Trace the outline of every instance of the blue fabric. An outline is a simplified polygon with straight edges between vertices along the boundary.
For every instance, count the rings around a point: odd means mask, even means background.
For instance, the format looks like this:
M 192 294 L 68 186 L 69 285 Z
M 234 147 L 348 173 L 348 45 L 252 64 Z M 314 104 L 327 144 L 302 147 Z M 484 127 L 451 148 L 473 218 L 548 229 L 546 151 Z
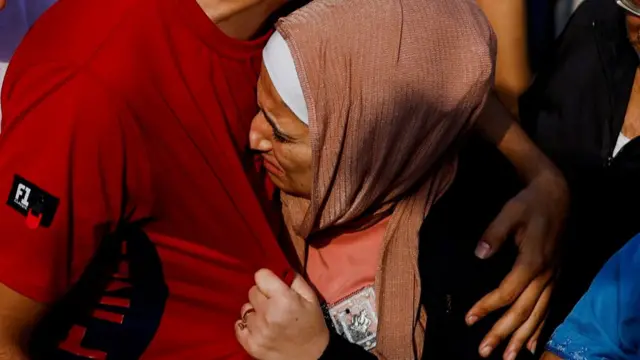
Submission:
M 558 327 L 547 345 L 547 350 L 566 360 L 640 360 L 640 233 L 630 241 L 608 261 L 596 277 L 587 292 L 574 308 L 562 325 Z

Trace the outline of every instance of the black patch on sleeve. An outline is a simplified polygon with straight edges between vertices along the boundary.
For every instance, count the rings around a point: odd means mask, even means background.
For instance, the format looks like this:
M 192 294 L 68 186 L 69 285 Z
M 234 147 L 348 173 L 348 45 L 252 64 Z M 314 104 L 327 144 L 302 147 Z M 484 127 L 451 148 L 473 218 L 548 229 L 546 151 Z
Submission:
M 39 226 L 46 227 L 50 226 L 52 222 L 59 204 L 59 199 L 48 193 L 29 181 L 18 175 L 14 175 L 14 179 L 12 187 L 8 197 L 7 204 L 25 217 L 31 215 L 36 217 L 41 215 Z

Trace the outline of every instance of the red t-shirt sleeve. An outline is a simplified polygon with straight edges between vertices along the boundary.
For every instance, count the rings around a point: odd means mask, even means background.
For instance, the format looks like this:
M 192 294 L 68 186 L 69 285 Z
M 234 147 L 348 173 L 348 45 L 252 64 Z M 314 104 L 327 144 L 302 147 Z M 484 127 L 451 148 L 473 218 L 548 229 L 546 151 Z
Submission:
M 95 79 L 82 73 L 62 78 L 61 83 L 42 81 L 47 86 L 33 87 L 28 75 L 22 80 L 9 84 L 3 95 L 3 127 L 0 136 L 0 204 L 0 282 L 37 302 L 50 302 L 60 297 L 81 274 L 106 233 L 113 230 L 119 221 L 127 221 L 134 217 L 144 217 L 144 205 L 139 204 L 146 197 L 148 171 L 132 126 L 133 121 L 124 104 L 102 87 Z M 33 219 L 40 212 L 49 219 L 33 229 Z M 32 211 L 38 201 L 46 203 Z M 30 218 L 32 227 L 26 224 Z

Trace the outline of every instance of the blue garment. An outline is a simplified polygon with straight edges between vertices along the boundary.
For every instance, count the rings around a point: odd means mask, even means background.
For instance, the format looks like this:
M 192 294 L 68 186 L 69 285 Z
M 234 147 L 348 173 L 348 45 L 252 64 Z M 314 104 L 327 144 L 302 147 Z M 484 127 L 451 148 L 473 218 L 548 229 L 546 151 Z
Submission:
M 589 289 L 562 324 L 558 327 L 547 345 L 547 350 L 566 360 L 640 360 L 640 233 L 630 241 L 608 261 L 593 281 Z

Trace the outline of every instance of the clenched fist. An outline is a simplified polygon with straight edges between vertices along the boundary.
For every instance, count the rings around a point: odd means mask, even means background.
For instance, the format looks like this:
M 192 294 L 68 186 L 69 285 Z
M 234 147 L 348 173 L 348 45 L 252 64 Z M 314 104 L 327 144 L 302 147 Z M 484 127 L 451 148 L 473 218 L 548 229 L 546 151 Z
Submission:
M 271 271 L 263 269 L 254 274 L 256 285 L 249 290 L 249 302 L 242 307 L 241 312 L 242 319 L 236 323 L 236 337 L 245 350 L 253 357 L 260 360 L 317 360 L 323 353 L 329 341 L 329 331 L 326 326 L 321 308 L 315 292 L 300 275 L 296 276 L 290 288 Z

